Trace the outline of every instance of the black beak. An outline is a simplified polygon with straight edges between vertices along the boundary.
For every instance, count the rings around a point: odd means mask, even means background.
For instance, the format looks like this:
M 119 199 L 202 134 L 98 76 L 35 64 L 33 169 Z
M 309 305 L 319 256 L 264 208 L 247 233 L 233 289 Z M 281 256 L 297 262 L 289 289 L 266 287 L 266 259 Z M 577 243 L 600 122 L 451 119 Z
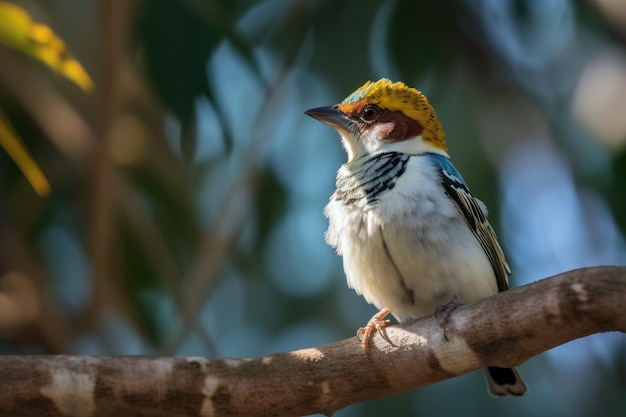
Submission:
M 336 106 L 327 106 L 311 109 L 306 111 L 305 114 L 318 120 L 328 125 L 337 129 L 348 129 L 353 122 L 353 121 L 338 110 L 337 110 Z

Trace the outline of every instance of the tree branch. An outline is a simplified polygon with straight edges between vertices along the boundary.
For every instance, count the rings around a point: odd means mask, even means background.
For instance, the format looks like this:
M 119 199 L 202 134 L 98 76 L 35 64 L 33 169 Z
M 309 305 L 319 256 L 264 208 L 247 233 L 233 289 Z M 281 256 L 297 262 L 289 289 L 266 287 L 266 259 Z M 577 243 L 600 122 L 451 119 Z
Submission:
M 0 381 L 4 381 L 0 395 L 0 415 L 23 416 L 90 416 L 99 415 L 166 416 L 292 416 L 319 413 L 329 414 L 350 404 L 422 387 L 490 365 L 515 366 L 542 352 L 569 341 L 595 333 L 609 331 L 626 331 L 626 316 L 622 313 L 626 300 L 626 267 L 596 267 L 576 270 L 505 292 L 473 304 L 460 307 L 451 314 L 445 340 L 436 319 L 430 317 L 388 328 L 388 335 L 396 346 L 391 346 L 377 334 L 372 341 L 369 360 L 355 337 L 323 346 L 251 359 L 35 356 L 0 356 Z

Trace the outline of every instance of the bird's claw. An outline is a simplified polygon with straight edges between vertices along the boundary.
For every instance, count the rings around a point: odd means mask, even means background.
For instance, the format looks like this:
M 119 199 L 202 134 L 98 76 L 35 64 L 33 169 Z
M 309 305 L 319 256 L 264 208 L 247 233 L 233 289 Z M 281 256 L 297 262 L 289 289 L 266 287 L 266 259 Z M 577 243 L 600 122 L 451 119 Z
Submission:
M 388 309 L 383 309 L 373 316 L 364 327 L 359 328 L 357 332 L 357 338 L 361 343 L 367 357 L 371 359 L 369 355 L 369 346 L 372 338 L 377 331 L 387 342 L 393 346 L 396 346 L 389 337 L 385 329 L 393 323 L 389 320 L 384 318 L 391 313 Z
M 438 320 L 443 332 L 444 339 L 447 341 L 449 340 L 447 334 L 447 327 L 449 323 L 450 318 L 450 314 L 455 310 L 463 304 L 458 301 L 458 296 L 454 296 L 454 298 L 448 303 L 444 305 L 438 305 L 435 310 L 434 316 Z

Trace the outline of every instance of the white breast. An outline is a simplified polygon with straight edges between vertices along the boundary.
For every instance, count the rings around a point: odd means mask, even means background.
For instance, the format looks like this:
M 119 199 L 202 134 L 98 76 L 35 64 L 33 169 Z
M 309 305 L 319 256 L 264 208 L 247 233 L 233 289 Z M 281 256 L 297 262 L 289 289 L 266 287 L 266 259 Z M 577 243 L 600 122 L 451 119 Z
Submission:
M 397 180 L 393 188 L 380 194 L 374 202 L 365 204 L 346 204 L 333 197 L 325 209 L 325 215 L 330 220 L 325 240 L 342 256 L 348 285 L 377 307 L 390 309 L 396 318 L 400 320 L 415 318 L 433 313 L 437 305 L 447 303 L 456 295 L 461 303 L 471 302 L 497 293 L 495 274 L 483 250 L 453 203 L 445 194 L 440 184 L 439 174 L 425 156 L 415 155 L 408 160 L 404 172 Z M 359 167 L 353 164 L 342 166 L 337 176 L 348 175 Z

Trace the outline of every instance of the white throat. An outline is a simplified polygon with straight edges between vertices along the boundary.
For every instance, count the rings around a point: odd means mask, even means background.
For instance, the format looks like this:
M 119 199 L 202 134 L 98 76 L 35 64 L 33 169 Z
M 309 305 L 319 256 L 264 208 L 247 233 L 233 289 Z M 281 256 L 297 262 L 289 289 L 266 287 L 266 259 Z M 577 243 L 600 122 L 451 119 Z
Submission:
M 367 154 L 373 154 L 381 152 L 397 152 L 410 155 L 417 155 L 427 153 L 434 153 L 449 157 L 448 152 L 429 144 L 424 141 L 421 135 L 401 141 L 381 141 L 377 139 L 372 139 L 367 137 L 355 138 L 347 132 L 340 132 L 343 145 L 347 153 L 349 163 Z

